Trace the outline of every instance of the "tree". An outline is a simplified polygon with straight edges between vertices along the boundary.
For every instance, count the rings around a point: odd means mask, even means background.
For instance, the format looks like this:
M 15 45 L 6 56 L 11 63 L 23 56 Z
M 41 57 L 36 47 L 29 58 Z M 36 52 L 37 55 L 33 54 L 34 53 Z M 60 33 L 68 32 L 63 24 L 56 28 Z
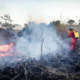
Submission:
M 80 19 L 78 24 L 79 26 L 80 24 Z
M 71 20 L 68 21 L 68 22 L 71 26 L 75 21 L 71 19 Z
M 10 22 L 14 21 L 10 19 L 10 15 L 8 14 L 4 14 L 6 15 L 0 17 L 4 20 L 5 20 L 5 24 L 8 20 Z
M 62 23 L 58 20 L 53 22 L 55 26 L 58 26 Z
M 53 25 L 54 23 L 54 21 L 50 22 L 50 25 Z
M 56 21 L 54 21 L 50 22 L 50 25 L 60 26 L 61 22 L 58 20 Z
M 4 26 L 6 29 L 11 28 L 12 28 L 12 24 L 8 22 L 12 22 L 13 20 L 12 21 L 9 14 L 5 14 L 4 16 L 0 16 L 0 18 L 1 18 L 6 22 L 1 25 Z
M 24 25 L 24 27 L 27 27 L 28 26 L 26 22 Z

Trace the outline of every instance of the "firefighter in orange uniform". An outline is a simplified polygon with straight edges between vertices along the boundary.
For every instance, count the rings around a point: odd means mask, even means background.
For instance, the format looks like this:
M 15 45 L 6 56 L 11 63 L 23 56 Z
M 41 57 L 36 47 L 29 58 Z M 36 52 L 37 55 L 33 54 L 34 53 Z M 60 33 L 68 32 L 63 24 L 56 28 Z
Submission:
M 67 29 L 70 30 L 70 34 L 66 37 L 65 38 L 65 39 L 71 37 L 72 37 L 71 46 L 71 51 L 74 52 L 76 43 L 78 39 L 78 38 L 75 37 L 74 31 L 72 26 L 71 26 Z

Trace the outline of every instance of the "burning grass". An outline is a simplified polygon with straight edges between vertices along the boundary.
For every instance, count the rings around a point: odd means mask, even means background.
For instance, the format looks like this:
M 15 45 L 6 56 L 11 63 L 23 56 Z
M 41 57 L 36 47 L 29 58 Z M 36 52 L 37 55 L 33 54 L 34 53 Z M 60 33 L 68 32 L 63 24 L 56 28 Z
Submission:
M 13 50 L 14 43 L 10 43 L 12 44 L 7 45 L 9 44 L 4 45 L 0 45 L 0 57 L 11 56 L 12 56 L 14 55 L 10 53 L 14 51 Z

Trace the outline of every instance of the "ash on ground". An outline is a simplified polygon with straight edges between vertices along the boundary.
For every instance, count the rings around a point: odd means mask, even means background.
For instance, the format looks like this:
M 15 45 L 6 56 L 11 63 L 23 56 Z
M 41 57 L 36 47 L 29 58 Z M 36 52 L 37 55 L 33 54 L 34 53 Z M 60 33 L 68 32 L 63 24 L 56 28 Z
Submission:
M 48 55 L 48 57 L 46 61 L 45 58 L 42 59 L 38 61 L 34 59 L 28 59 L 28 60 L 24 62 L 20 62 L 15 64 L 14 63 L 9 66 L 9 64 L 6 68 L 6 64 L 5 66 L 4 64 L 5 68 L 1 68 L 0 71 L 0 80 L 80 80 L 80 54 L 76 53 L 77 52 L 73 53 L 70 52 L 66 57 L 63 57 L 63 55 L 61 55 L 51 58 L 52 57 Z

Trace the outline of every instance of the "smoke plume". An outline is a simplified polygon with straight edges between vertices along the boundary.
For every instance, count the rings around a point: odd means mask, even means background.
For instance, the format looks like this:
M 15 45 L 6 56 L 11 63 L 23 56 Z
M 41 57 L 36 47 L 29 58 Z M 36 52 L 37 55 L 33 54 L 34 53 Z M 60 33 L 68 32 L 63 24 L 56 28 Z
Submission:
M 0 59 L 2 62 L 4 58 L 4 61 L 9 61 L 11 63 L 16 62 L 24 60 L 22 59 L 26 60 L 30 58 L 38 60 L 41 58 L 41 54 L 42 56 L 51 55 L 53 54 L 54 56 L 56 55 L 60 55 L 64 53 L 64 55 L 66 51 L 69 51 L 69 46 L 66 41 L 66 44 L 64 41 L 66 40 L 62 40 L 60 36 L 58 35 L 57 34 L 54 26 L 48 25 L 47 25 L 44 23 L 37 24 L 34 22 L 29 22 L 28 25 L 28 27 L 23 30 L 22 31 L 22 36 L 20 37 L 16 34 L 18 33 L 14 33 L 14 36 L 17 38 L 15 39 L 10 38 L 9 40 L 13 42 L 14 40 L 15 44 L 13 47 L 13 52 L 9 54 L 13 54 L 13 56 L 7 56 L 3 57 L 3 55 Z M 1 40 L 0 44 L 2 42 Z M 5 44 L 5 41 L 4 42 Z

